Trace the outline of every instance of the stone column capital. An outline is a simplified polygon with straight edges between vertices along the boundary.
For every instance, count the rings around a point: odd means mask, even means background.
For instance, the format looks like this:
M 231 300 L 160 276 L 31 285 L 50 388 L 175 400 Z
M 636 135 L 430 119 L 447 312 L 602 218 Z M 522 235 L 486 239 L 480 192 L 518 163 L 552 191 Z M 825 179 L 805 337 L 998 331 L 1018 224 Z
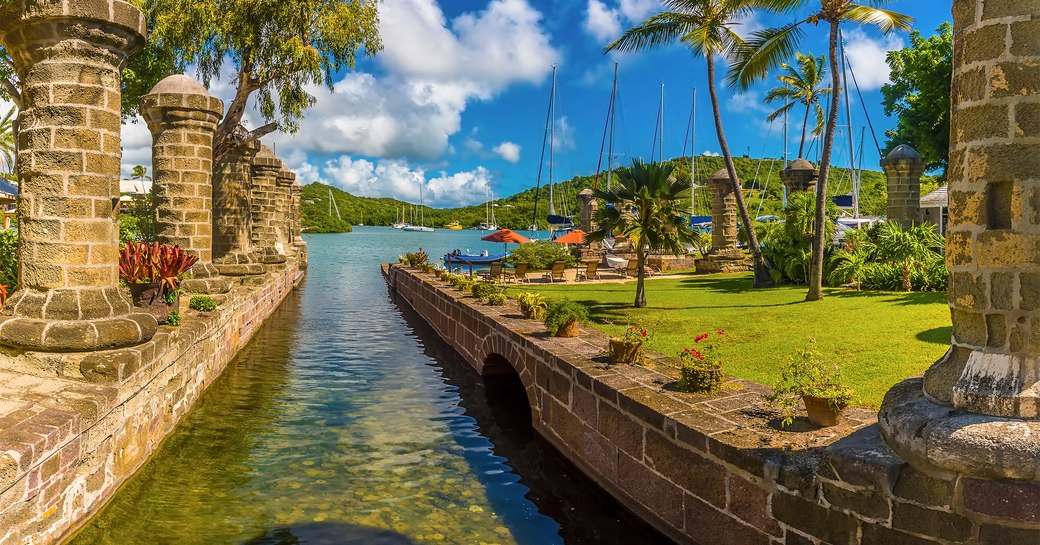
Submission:
M 50 47 L 67 40 L 82 40 L 83 48 L 78 52 L 74 49 L 66 49 L 63 53 L 69 56 L 77 56 L 105 58 L 117 66 L 123 66 L 127 57 L 144 46 L 147 31 L 145 17 L 138 8 L 122 0 L 75 1 L 47 0 L 11 0 L 0 9 L 0 43 L 4 44 L 19 75 L 24 77 L 25 71 L 35 63 L 52 57 L 55 53 Z
M 296 180 L 296 174 L 293 172 L 283 163 L 282 167 L 277 174 L 277 186 L 282 187 L 291 188 Z
M 809 161 L 799 158 L 794 161 L 780 172 L 780 178 L 787 189 L 789 194 L 791 193 L 811 191 L 817 184 L 819 176 L 819 170 L 814 167 Z
M 202 124 L 203 126 L 216 125 L 225 111 L 223 101 L 210 95 L 206 89 L 192 78 L 185 75 L 177 74 L 168 77 L 159 82 L 149 93 L 140 99 L 140 112 L 153 133 L 165 126 Z

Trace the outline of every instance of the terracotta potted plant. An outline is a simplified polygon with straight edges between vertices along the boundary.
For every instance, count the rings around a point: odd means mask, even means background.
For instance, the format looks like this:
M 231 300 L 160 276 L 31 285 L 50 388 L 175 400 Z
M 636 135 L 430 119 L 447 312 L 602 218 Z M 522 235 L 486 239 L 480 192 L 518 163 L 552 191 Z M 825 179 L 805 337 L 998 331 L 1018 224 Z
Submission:
M 154 315 L 160 324 L 166 322 L 172 310 L 177 309 L 179 301 L 179 284 L 181 277 L 197 262 L 197 257 L 188 254 L 178 247 L 155 243 L 129 242 L 120 249 L 119 265 L 120 279 L 127 285 L 135 306 L 143 309 Z
M 794 354 L 781 370 L 781 378 L 773 388 L 773 393 L 766 398 L 783 412 L 782 425 L 787 426 L 793 422 L 795 409 L 800 402 L 805 406 L 810 422 L 821 427 L 834 426 L 841 422 L 843 412 L 853 398 L 853 391 L 843 383 L 838 365 L 833 363 L 825 363 L 817 348 L 815 339 L 810 339 L 808 345 Z
M 580 331 L 580 324 L 587 322 L 589 314 L 587 308 L 579 303 L 567 300 L 563 300 L 549 305 L 543 322 L 550 334 L 559 337 L 577 337 Z
M 646 328 L 642 326 L 633 324 L 626 328 L 621 336 L 609 338 L 609 356 L 612 363 L 625 363 L 630 364 L 636 362 L 642 352 L 644 344 L 648 344 L 653 334 Z
M 680 354 L 680 379 L 677 386 L 680 391 L 691 393 L 713 393 L 720 390 L 724 376 L 723 367 L 720 351 L 720 345 L 728 337 L 723 329 L 718 329 L 713 339 L 709 333 L 702 333 L 695 338 L 695 346 L 683 350 Z

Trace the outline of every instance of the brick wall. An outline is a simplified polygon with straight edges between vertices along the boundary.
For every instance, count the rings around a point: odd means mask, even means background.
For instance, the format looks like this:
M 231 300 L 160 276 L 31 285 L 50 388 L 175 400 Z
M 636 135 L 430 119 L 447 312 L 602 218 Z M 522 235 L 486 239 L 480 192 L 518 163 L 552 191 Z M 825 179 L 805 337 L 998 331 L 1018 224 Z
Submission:
M 292 259 L 288 264 L 270 267 L 268 274 L 243 281 L 227 295 L 213 297 L 222 302 L 217 311 L 208 314 L 187 310 L 187 300 L 182 301 L 183 324 L 178 327 L 162 327 L 150 342 L 126 349 L 78 354 L 25 353 L 0 355 L 0 545 L 58 543 L 87 521 L 150 456 L 199 397 L 299 281 L 301 264 Z
M 678 542 L 705 545 L 807 544 L 878 545 L 979 543 L 1040 544 L 1040 527 L 1002 522 L 1001 513 L 1008 509 L 1033 510 L 1040 522 L 1040 497 L 1027 485 L 1012 503 L 1004 485 L 958 477 L 924 475 L 896 456 L 880 439 L 873 411 L 851 411 L 842 427 L 814 430 L 799 419 L 791 430 L 777 430 L 774 413 L 761 401 L 765 386 L 731 378 L 721 393 L 710 396 L 674 392 L 674 360 L 655 354 L 647 366 L 607 365 L 603 358 L 608 338 L 601 332 L 586 330 L 576 339 L 548 338 L 541 323 L 521 318 L 515 306 L 489 307 L 452 289 L 449 285 L 407 267 L 384 265 L 383 272 L 398 302 L 412 307 L 481 374 L 502 371 L 486 363 L 493 354 L 508 360 L 526 388 L 536 430 L 618 500 Z M 967 509 L 963 505 L 989 505 L 989 514 Z M 920 388 L 919 379 L 896 387 Z

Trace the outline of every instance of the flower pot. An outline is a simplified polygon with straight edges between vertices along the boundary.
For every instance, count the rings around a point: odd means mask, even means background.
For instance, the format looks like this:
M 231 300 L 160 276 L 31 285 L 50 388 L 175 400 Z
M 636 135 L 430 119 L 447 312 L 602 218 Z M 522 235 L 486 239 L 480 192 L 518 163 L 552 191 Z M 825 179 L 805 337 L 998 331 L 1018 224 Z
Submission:
M 172 304 L 166 303 L 163 298 L 163 290 L 160 284 L 154 283 L 136 283 L 134 284 L 128 284 L 134 306 L 154 316 L 159 324 L 164 324 L 167 320 L 171 310 L 179 308 L 180 293 L 177 293 Z
M 817 426 L 826 427 L 834 426 L 841 423 L 844 406 L 833 407 L 830 399 L 811 396 L 802 396 L 803 401 L 810 421 Z
M 579 333 L 579 324 L 578 320 L 574 320 L 572 319 L 559 327 L 556 336 L 559 337 L 577 337 Z
M 700 366 L 695 367 L 687 365 L 681 368 L 681 378 L 679 382 L 679 390 L 690 393 L 709 393 L 716 392 L 721 389 L 722 382 L 724 377 L 721 365 L 712 367 Z
M 611 362 L 616 363 L 626 363 L 630 364 L 635 362 L 639 355 L 642 344 L 640 341 L 633 341 L 627 342 L 622 339 L 611 338 L 609 341 L 609 354 Z

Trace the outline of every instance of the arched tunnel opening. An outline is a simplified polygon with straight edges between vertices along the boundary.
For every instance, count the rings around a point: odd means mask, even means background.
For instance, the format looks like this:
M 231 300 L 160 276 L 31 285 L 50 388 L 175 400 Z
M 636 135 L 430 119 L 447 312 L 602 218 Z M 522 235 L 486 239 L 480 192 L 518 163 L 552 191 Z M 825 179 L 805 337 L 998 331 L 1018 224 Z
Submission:
M 528 440 L 533 436 L 532 413 L 526 390 L 518 374 L 508 360 L 499 354 L 491 354 L 485 359 L 483 378 L 486 402 L 494 421 L 502 430 L 523 440 Z

